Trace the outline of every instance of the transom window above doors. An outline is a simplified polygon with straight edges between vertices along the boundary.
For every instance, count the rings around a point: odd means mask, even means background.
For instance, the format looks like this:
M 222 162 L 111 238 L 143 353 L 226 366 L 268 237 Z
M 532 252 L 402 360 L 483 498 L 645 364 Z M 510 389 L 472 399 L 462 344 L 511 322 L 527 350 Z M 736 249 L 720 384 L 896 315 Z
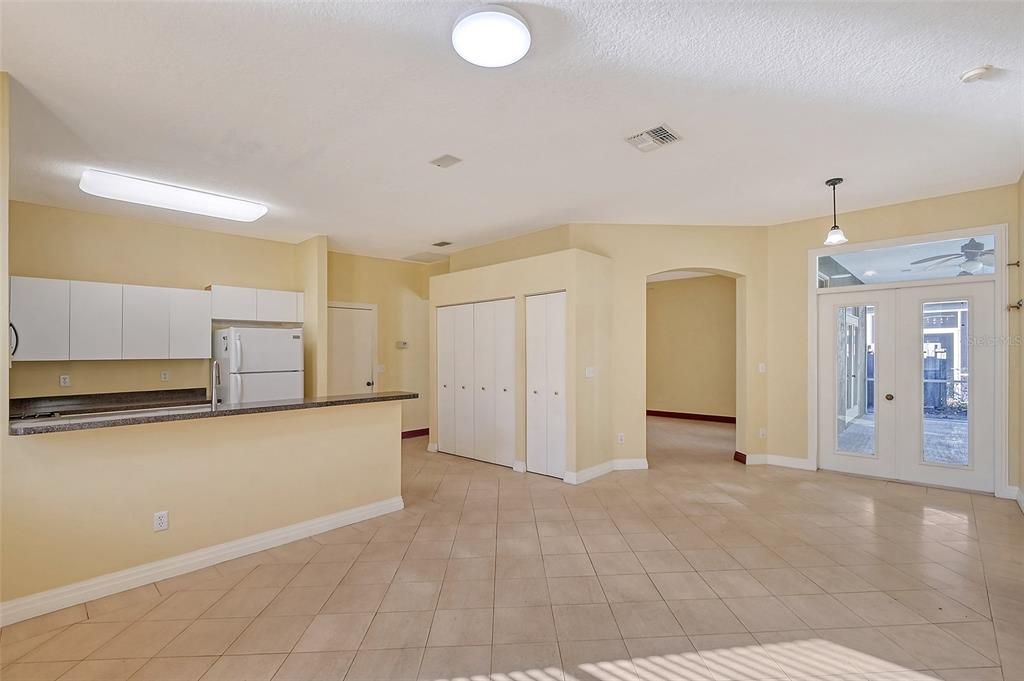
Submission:
M 817 257 L 817 288 L 829 288 L 988 275 L 993 274 L 996 262 L 996 234 L 979 235 L 870 249 L 837 252 Z

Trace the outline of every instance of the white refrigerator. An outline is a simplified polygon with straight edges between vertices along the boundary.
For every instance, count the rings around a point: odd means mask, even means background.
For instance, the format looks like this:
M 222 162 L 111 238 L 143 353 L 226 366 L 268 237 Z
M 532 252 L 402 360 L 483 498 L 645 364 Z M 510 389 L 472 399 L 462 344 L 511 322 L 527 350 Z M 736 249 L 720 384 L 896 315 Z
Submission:
M 226 403 L 260 402 L 303 398 L 304 391 L 304 370 L 303 329 L 229 327 L 217 330 L 213 333 L 214 358 L 219 364 L 218 402 Z

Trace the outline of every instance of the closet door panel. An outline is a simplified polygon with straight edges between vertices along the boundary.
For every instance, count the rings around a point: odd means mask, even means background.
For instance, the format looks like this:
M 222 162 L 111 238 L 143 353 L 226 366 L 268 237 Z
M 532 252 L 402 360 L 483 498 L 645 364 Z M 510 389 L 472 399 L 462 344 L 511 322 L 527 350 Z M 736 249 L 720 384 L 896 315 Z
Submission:
M 495 405 L 495 462 L 510 467 L 514 465 L 516 450 L 516 391 L 515 348 L 516 344 L 515 321 L 515 299 L 494 301 Z
M 495 462 L 495 392 L 494 388 L 495 376 L 495 310 L 493 301 L 473 304 L 474 320 L 474 338 L 473 342 L 474 362 L 474 458 L 489 462 Z
M 450 307 L 437 308 L 436 327 L 437 349 L 437 417 L 438 431 L 436 441 L 440 452 L 455 453 L 455 435 L 454 340 L 454 309 Z
M 474 457 L 474 350 L 474 319 L 473 304 L 454 306 L 454 350 L 455 424 L 455 453 L 463 456 Z
M 566 445 L 567 415 L 565 390 L 566 384 L 566 292 L 560 292 L 546 295 L 546 354 L 547 364 L 546 371 L 547 403 L 547 474 L 556 477 L 563 477 L 566 469 Z
M 548 445 L 547 372 L 547 304 L 545 296 L 527 296 L 526 301 L 526 384 L 527 393 L 526 406 L 526 431 L 527 471 L 544 474 L 548 474 L 548 462 L 547 449 Z

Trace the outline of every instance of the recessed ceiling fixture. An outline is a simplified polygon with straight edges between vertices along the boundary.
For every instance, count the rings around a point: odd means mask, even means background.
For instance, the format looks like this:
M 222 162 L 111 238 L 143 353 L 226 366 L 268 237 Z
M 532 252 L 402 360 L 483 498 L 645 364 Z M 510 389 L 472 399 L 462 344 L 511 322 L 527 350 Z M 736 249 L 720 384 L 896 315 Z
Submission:
M 825 184 L 833 189 L 833 214 L 834 216 L 833 225 L 830 229 L 824 242 L 824 245 L 828 246 L 845 244 L 848 241 L 841 228 L 837 225 L 836 200 L 836 186 L 843 182 L 843 178 L 830 178 Z
M 970 83 L 984 78 L 990 74 L 993 68 L 992 65 L 985 65 L 965 71 L 958 77 L 962 83 Z
M 450 154 L 446 154 L 429 161 L 430 164 L 440 168 L 448 168 L 462 161 L 463 160 Z
M 268 212 L 267 206 L 253 202 L 138 178 L 87 168 L 82 174 L 79 187 L 82 191 L 99 197 L 231 220 L 249 222 L 257 220 Z
M 513 10 L 499 5 L 484 5 L 470 10 L 459 18 L 452 31 L 452 44 L 456 52 L 464 59 L 474 65 L 491 68 L 508 66 L 524 58 L 531 45 L 531 37 L 529 29 L 523 17 Z

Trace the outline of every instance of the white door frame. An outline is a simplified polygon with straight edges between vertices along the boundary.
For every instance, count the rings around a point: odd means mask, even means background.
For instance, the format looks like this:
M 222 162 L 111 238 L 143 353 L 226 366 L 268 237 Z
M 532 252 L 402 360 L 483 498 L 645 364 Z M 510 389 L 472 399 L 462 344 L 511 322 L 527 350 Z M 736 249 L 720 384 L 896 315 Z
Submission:
M 994 492 L 996 497 L 1015 499 L 1019 493 L 1018 487 L 1009 485 L 1008 454 L 1008 382 L 1009 350 L 1008 325 L 1007 224 L 928 233 L 883 240 L 849 243 L 839 246 L 816 248 L 808 251 L 807 268 L 807 301 L 808 323 L 807 331 L 808 365 L 807 382 L 808 408 L 807 431 L 807 455 L 808 469 L 817 469 L 819 460 L 818 319 L 818 297 L 831 293 L 901 288 L 913 286 L 964 283 L 955 277 L 930 280 L 826 289 L 818 289 L 817 258 L 824 255 L 983 235 L 995 234 L 995 258 L 994 275 L 979 276 L 976 280 L 991 280 L 995 281 L 994 302 L 994 326 L 997 343 L 994 371 L 995 390 L 994 437 L 994 467 L 995 471 Z
M 379 380 L 379 364 L 378 331 L 379 318 L 378 315 L 378 305 L 373 303 L 343 302 L 345 301 L 328 301 L 328 311 L 332 308 L 339 309 L 351 309 L 372 311 L 373 315 L 373 332 L 372 337 L 373 359 L 372 375 L 374 384 L 371 388 L 371 392 L 377 392 Z M 328 365 L 330 361 L 329 353 L 331 352 L 330 339 L 328 335 Z

